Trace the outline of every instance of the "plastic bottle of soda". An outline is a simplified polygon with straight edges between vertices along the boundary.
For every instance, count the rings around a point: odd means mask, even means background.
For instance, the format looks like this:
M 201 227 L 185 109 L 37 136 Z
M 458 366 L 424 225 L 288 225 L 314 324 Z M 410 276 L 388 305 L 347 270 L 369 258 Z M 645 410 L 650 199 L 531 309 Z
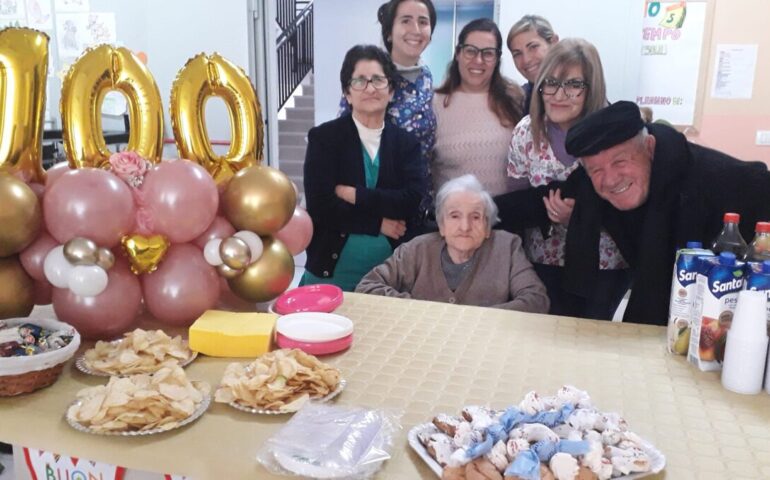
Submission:
M 751 262 L 762 262 L 765 260 L 770 260 L 770 222 L 757 222 L 755 232 L 756 232 L 755 236 L 748 249 L 745 260 Z
M 715 239 L 712 244 L 711 249 L 716 255 L 722 252 L 731 252 L 735 254 L 737 258 L 744 258 L 747 252 L 748 247 L 745 241 L 741 235 L 738 226 L 740 219 L 740 215 L 736 213 L 725 213 L 723 218 L 724 224 L 722 231 Z

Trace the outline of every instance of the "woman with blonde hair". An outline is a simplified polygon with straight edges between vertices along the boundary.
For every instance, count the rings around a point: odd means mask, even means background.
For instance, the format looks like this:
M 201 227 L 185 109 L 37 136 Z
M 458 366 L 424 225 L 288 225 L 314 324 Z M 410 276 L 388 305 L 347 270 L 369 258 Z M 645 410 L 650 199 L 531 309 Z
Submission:
M 565 146 L 566 133 L 570 127 L 585 116 L 607 105 L 606 90 L 601 60 L 595 47 L 584 39 L 573 38 L 563 40 L 550 48 L 542 63 L 535 84 L 536 92 L 533 96 L 530 115 L 524 117 L 515 128 L 509 151 L 508 174 L 516 180 L 518 188 L 532 188 L 544 186 L 553 181 L 563 181 L 579 166 L 577 159 L 566 153 Z M 551 225 L 545 235 L 541 228 L 530 228 L 524 233 L 525 251 L 547 289 L 551 300 L 551 313 L 555 314 L 593 318 L 610 319 L 628 284 L 628 266 L 611 237 L 603 231 L 600 240 L 600 286 L 592 298 L 585 299 L 565 291 L 562 284 L 567 226 L 574 206 L 574 199 L 562 198 L 558 188 L 543 199 Z
M 510 28 L 506 43 L 511 53 L 514 64 L 519 72 L 527 81 L 522 87 L 525 95 L 524 104 L 524 114 L 529 113 L 534 83 L 540 70 L 541 64 L 550 47 L 554 45 L 559 41 L 559 37 L 554 31 L 549 21 L 543 17 L 536 15 L 525 15 Z

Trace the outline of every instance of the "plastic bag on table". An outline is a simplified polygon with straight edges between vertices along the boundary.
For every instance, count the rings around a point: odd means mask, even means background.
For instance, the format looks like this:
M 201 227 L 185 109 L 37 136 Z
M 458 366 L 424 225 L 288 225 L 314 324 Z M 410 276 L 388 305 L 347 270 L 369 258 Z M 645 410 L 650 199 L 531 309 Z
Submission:
M 400 414 L 379 410 L 310 403 L 303 408 L 282 428 L 268 439 L 257 454 L 257 460 L 273 473 L 304 476 L 314 478 L 329 478 L 342 479 L 367 478 L 376 472 L 384 461 L 390 458 L 394 434 L 400 427 Z

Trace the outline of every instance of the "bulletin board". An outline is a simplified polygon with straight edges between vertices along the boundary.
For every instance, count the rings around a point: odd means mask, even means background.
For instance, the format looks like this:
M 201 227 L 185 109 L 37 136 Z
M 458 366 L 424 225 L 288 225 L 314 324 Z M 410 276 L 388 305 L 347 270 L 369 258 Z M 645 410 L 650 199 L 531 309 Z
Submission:
M 705 55 L 709 49 L 703 47 L 710 34 L 710 6 L 706 0 L 691 1 L 645 1 L 643 15 L 642 39 L 640 55 L 640 77 L 635 101 L 639 106 L 652 108 L 654 119 L 663 119 L 675 125 L 684 127 L 696 125 L 700 113 L 699 100 L 703 94 L 707 61 Z

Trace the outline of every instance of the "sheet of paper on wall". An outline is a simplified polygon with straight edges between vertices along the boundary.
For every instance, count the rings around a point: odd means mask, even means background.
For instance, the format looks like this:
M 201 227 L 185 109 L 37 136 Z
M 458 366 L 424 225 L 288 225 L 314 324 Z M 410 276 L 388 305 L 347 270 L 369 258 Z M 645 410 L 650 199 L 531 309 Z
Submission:
M 26 0 L 27 21 L 29 27 L 48 31 L 53 29 L 53 16 L 50 0 Z
M 639 83 L 636 95 L 636 104 L 653 109 L 653 118 L 666 120 L 676 125 L 689 125 L 693 124 L 700 65 L 707 3 L 701 2 L 668 1 L 670 2 L 647 2 L 643 12 Z
M 758 44 L 718 44 L 716 48 L 716 54 L 714 74 L 711 94 L 712 98 L 729 99 L 751 99 L 752 95 L 758 52 Z
M 4 0 L 0 2 L 0 20 L 6 20 L 19 21 L 22 25 L 26 25 L 26 17 L 24 0 Z
M 55 8 L 57 14 L 59 13 L 68 12 L 72 13 L 77 12 L 88 12 L 90 9 L 90 4 L 89 0 L 54 0 Z

